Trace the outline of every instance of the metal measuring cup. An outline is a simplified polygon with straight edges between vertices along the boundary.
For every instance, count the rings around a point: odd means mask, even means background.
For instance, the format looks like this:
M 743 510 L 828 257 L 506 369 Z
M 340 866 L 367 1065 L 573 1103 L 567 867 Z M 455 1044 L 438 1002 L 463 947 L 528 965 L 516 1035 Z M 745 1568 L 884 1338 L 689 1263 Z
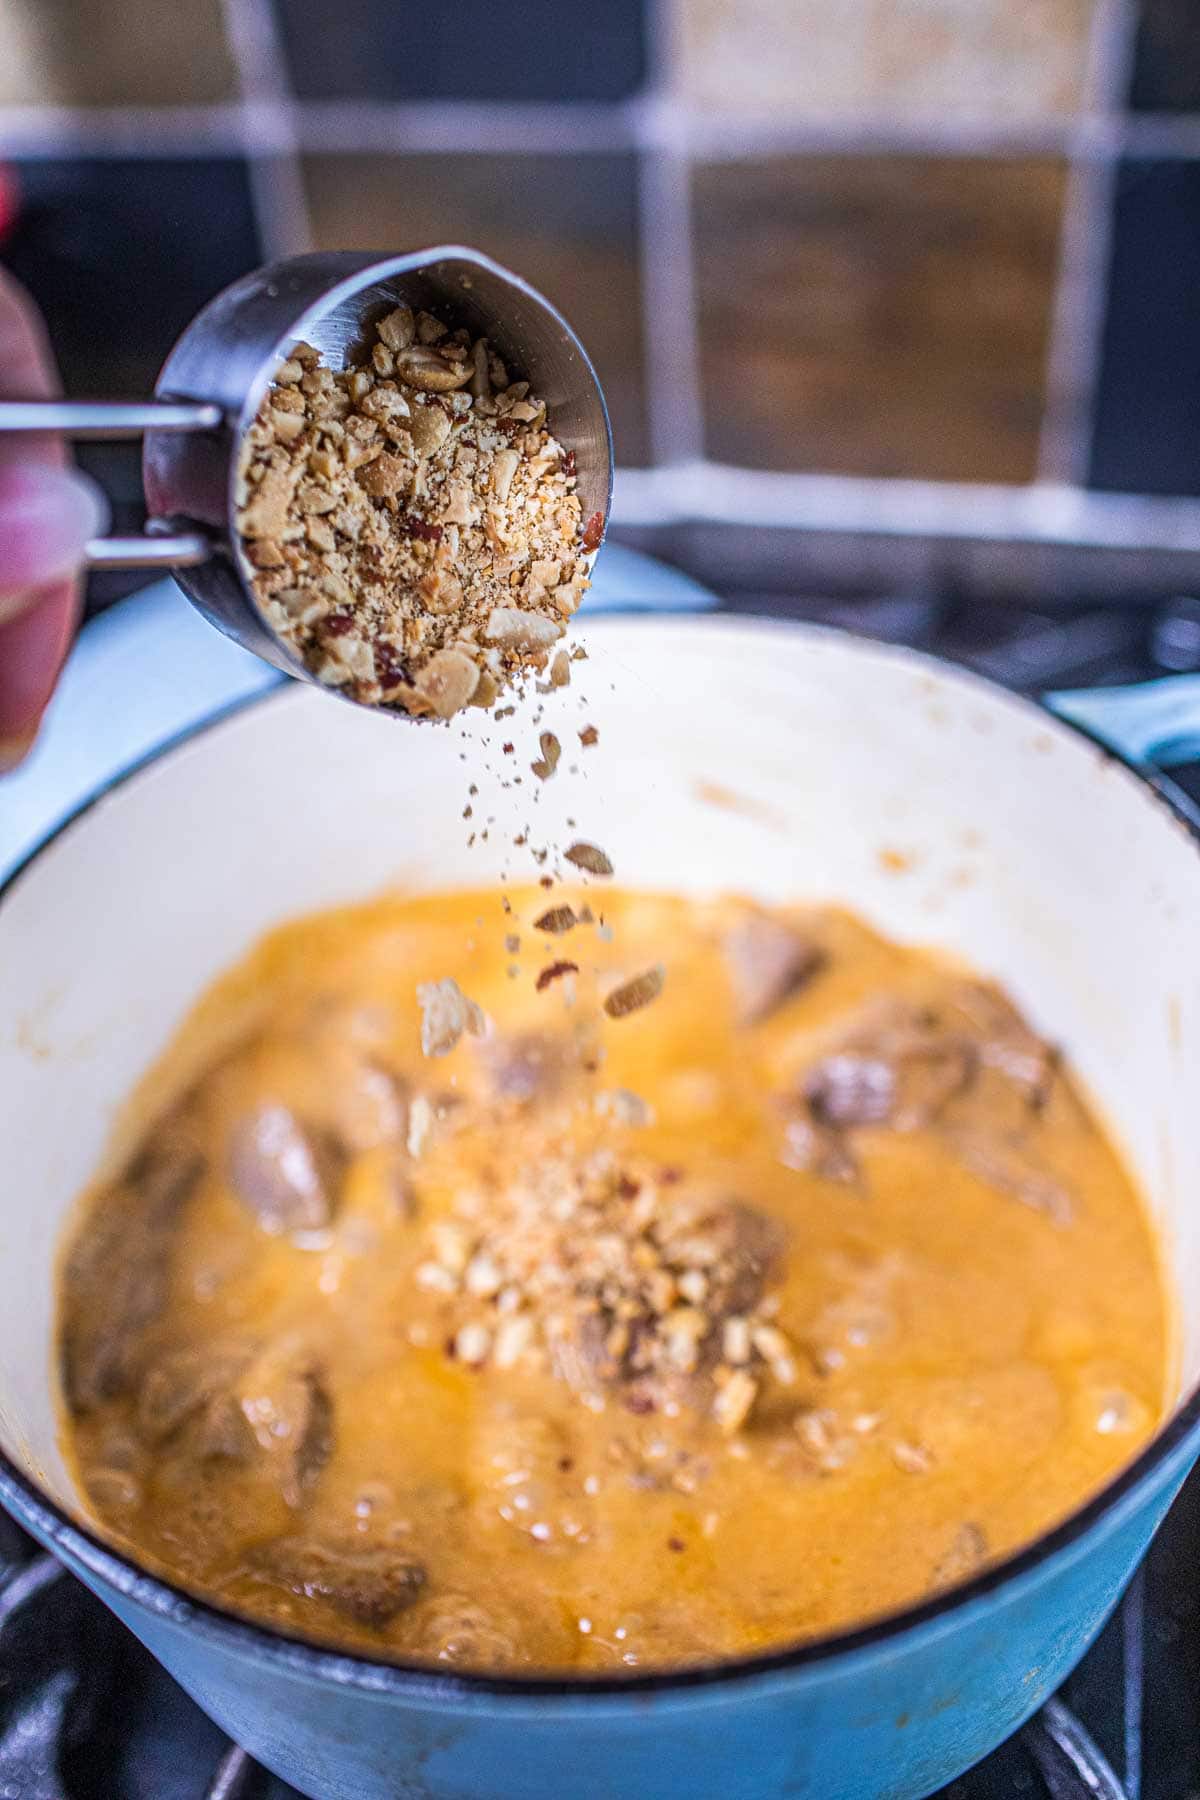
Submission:
M 143 478 L 149 516 L 146 536 L 97 538 L 86 549 L 90 568 L 169 568 L 205 619 L 243 646 L 290 675 L 316 679 L 260 612 L 236 528 L 235 484 L 244 440 L 275 371 L 294 342 L 307 340 L 335 370 L 362 347 L 365 328 L 399 304 L 439 313 L 450 324 L 487 337 L 504 361 L 545 400 L 550 427 L 564 447 L 573 452 L 583 516 L 608 518 L 613 476 L 612 438 L 604 397 L 591 362 L 566 320 L 531 285 L 479 252 L 455 245 L 381 258 L 368 252 L 319 252 L 280 260 L 240 279 L 214 298 L 189 325 L 163 364 L 151 402 L 0 401 L 0 433 L 58 432 L 77 438 L 144 438 Z

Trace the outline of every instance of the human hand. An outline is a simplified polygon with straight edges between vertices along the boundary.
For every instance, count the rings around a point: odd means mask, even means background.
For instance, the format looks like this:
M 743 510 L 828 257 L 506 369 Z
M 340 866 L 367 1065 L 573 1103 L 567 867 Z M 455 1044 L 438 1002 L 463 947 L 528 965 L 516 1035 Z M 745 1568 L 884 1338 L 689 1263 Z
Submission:
M 61 439 L 39 436 L 0 436 L 0 775 L 14 768 L 29 750 L 54 687 L 78 619 L 80 603 L 79 573 L 86 541 L 105 529 L 107 507 L 93 483 L 71 468 Z M 41 318 L 24 290 L 0 270 L 0 398 L 37 398 L 58 393 L 57 375 Z

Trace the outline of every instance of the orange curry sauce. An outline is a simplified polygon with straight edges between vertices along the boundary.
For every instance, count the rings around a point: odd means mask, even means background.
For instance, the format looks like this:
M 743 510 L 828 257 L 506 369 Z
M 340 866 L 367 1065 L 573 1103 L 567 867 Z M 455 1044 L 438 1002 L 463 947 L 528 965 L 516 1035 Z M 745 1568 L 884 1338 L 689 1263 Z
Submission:
M 1163 1415 L 1168 1312 L 1153 1237 L 1134 1186 L 1059 1060 L 995 990 L 930 955 L 896 947 L 844 913 L 769 913 L 745 904 L 603 892 L 554 898 L 604 914 L 557 933 L 535 928 L 549 897 L 465 893 L 385 900 L 284 926 L 202 1000 L 134 1109 L 151 1122 L 121 1170 L 84 1199 L 63 1264 L 61 1300 L 66 1446 L 89 1508 L 109 1536 L 195 1591 L 309 1637 L 401 1658 L 496 1670 L 636 1670 L 771 1648 L 903 1606 L 1032 1538 L 1075 1506 L 1133 1454 Z M 416 985 L 453 977 L 490 1023 L 440 1057 L 423 1056 Z M 662 965 L 664 990 L 641 1010 L 611 1019 L 599 1001 L 623 980 Z

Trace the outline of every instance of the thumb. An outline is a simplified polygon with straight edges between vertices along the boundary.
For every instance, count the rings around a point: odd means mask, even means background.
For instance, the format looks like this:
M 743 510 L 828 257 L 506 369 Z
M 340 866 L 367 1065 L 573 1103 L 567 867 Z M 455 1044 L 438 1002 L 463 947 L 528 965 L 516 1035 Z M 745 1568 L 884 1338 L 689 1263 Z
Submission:
M 32 460 L 0 464 L 0 626 L 27 609 L 47 586 L 74 573 L 80 565 L 87 540 L 104 529 L 107 511 L 103 498 L 91 482 L 76 471 L 44 462 Z

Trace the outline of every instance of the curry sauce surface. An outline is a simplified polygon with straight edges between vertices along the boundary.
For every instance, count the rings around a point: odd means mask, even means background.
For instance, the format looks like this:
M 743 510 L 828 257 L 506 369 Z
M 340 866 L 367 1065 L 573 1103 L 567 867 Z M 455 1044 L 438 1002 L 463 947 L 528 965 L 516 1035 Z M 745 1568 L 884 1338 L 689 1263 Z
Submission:
M 190 1588 L 303 1635 L 396 1657 L 487 1669 L 630 1671 L 776 1647 L 886 1612 L 960 1579 L 1063 1517 L 1134 1453 L 1163 1415 L 1167 1313 L 1152 1233 L 1130 1180 L 1058 1060 L 993 990 L 929 955 L 893 946 L 844 913 L 766 915 L 736 900 L 705 903 L 592 890 L 597 918 L 557 937 L 533 928 L 547 895 L 462 894 L 388 900 L 285 925 L 201 1001 L 146 1092 L 151 1126 L 121 1172 L 85 1198 L 63 1266 L 64 1441 L 90 1507 L 108 1534 Z M 659 1311 L 596 1301 L 564 1354 L 558 1313 L 543 1294 L 534 1324 L 478 1246 L 505 1194 L 527 1232 L 574 1182 L 586 1186 L 598 1255 L 625 1256 L 603 1221 L 692 1203 L 726 1260 L 680 1276 Z M 491 1023 L 441 1058 L 422 1055 L 415 984 L 453 976 Z M 661 963 L 666 987 L 644 1011 L 610 1020 L 597 1003 L 615 980 Z M 265 1155 L 312 1209 L 297 1222 L 262 1185 Z M 688 1367 L 662 1320 L 707 1319 Z M 762 925 L 775 934 L 773 971 L 741 966 Z M 570 1259 L 582 1232 L 564 1201 L 554 1255 Z M 538 973 L 564 959 L 580 965 L 536 986 Z M 744 1417 L 720 1406 L 750 1386 Z M 809 947 L 789 966 L 783 932 Z

